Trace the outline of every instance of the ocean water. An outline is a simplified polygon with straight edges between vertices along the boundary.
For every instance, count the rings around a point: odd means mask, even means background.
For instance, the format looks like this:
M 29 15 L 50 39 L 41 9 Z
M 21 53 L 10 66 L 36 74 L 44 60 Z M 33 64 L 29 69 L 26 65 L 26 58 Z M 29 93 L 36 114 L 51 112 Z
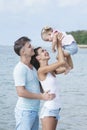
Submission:
M 59 123 L 57 127 L 57 130 L 87 130 L 87 49 L 80 49 L 79 47 L 79 52 L 75 55 L 72 57 L 74 65 L 74 69 L 69 73 L 66 75 L 62 74 L 57 76 L 58 78 L 59 83 L 60 87 L 60 92 L 62 108 L 60 114 L 60 118 Z M 13 69 L 17 62 L 18 62 L 19 58 L 14 52 L 13 49 L 13 47 L 7 46 L 0 46 L 0 130 L 14 130 L 15 127 L 14 110 L 17 99 L 16 89 L 15 88 L 13 80 Z M 52 54 L 51 52 L 51 58 L 50 62 L 52 62 L 54 59 L 55 54 Z M 40 125 L 40 130 L 41 130 L 41 123 Z

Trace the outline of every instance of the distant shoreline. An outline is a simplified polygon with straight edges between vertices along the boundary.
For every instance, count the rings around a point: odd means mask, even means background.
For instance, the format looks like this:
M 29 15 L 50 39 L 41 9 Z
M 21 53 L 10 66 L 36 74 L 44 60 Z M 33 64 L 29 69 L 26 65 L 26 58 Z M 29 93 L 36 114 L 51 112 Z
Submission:
M 81 48 L 87 48 L 87 43 L 86 45 L 82 44 L 78 44 L 78 47 Z M 4 46 L 10 47 L 14 47 L 11 45 L 0 45 L 2 47 L 6 47 Z
M 83 45 L 78 45 L 78 47 L 83 48 L 87 48 L 87 45 L 85 45 L 81 44 Z

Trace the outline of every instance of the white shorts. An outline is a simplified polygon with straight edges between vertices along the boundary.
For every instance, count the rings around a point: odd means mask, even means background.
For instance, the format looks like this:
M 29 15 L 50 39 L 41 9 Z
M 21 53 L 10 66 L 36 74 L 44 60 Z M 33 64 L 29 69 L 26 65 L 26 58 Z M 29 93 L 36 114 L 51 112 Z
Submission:
M 61 108 L 53 110 L 49 109 L 45 107 L 44 107 L 41 109 L 40 116 L 41 119 L 45 117 L 51 117 L 49 116 L 54 117 L 58 120 L 59 120 L 60 116 L 59 117 L 59 113 L 61 109 Z

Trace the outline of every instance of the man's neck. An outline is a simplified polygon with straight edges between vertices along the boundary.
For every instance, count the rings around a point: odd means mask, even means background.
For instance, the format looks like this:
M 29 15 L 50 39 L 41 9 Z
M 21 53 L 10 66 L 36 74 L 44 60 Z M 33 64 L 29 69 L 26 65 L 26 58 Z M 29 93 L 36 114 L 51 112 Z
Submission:
M 28 66 L 29 68 L 31 57 L 21 57 L 21 62 Z

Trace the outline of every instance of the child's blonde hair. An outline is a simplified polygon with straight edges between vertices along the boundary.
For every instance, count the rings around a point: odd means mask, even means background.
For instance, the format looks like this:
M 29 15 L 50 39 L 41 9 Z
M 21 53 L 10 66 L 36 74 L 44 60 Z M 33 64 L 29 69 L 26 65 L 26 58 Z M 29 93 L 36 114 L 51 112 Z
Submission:
M 46 26 L 42 28 L 41 33 L 41 37 L 44 41 L 43 35 L 48 33 L 49 31 L 53 31 L 53 28 L 49 26 Z

